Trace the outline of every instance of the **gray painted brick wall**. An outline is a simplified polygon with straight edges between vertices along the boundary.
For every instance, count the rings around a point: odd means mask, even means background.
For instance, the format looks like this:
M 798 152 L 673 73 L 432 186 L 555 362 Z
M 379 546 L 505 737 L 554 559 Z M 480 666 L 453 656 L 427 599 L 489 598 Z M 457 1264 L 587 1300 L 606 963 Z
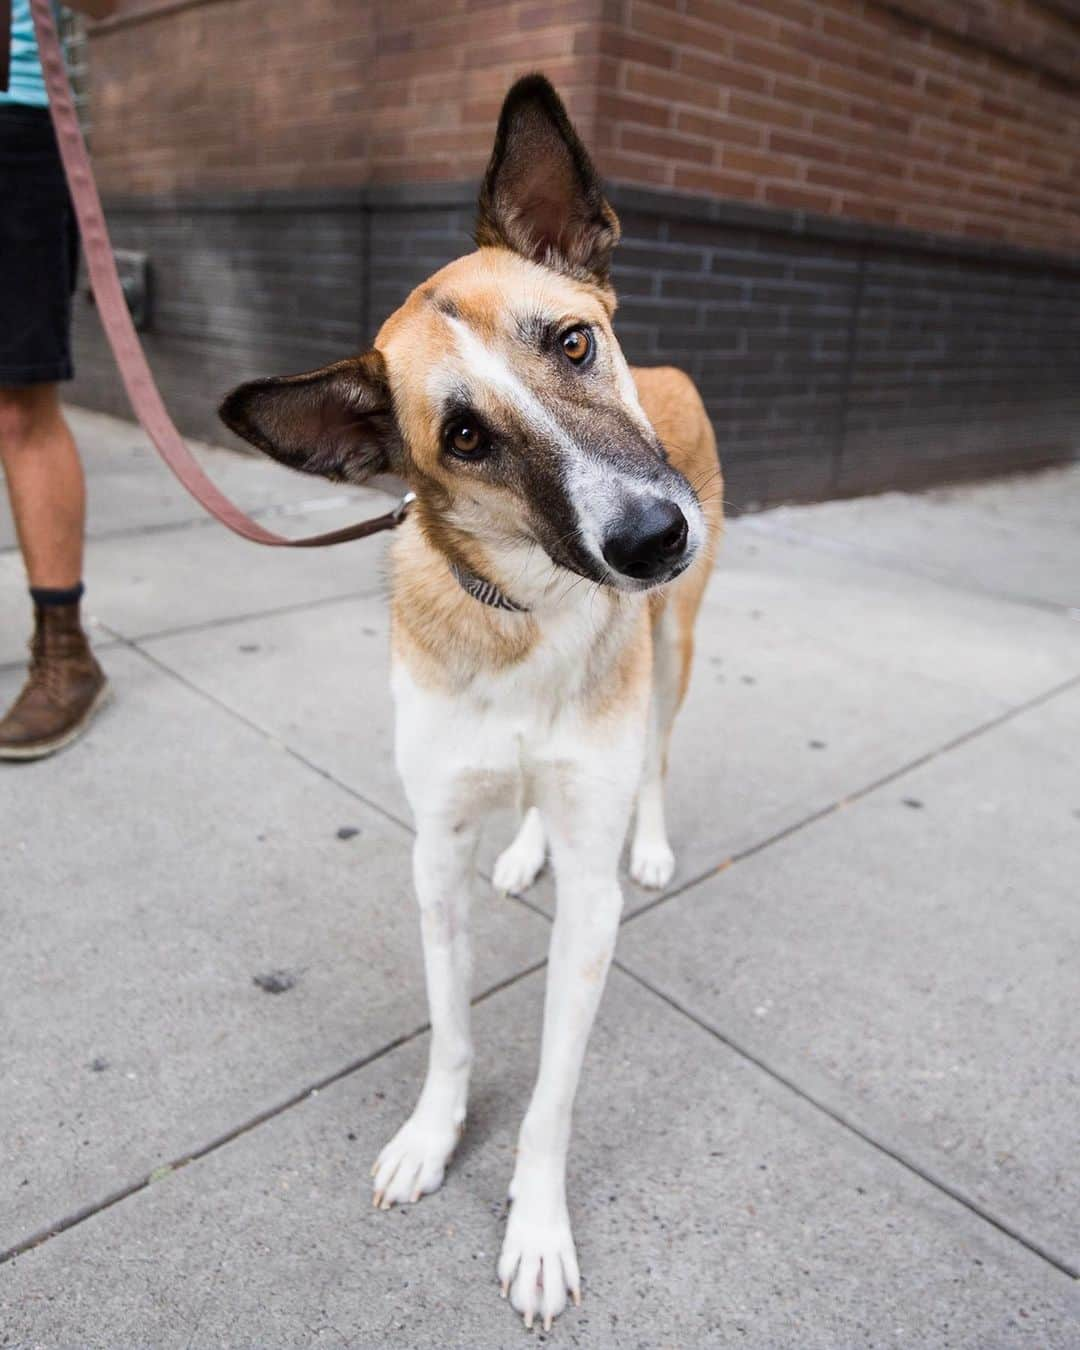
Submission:
M 680 365 L 696 379 L 716 426 L 733 508 L 923 484 L 1050 461 L 1080 453 L 1080 268 L 1051 258 L 998 253 L 811 222 L 799 214 L 763 213 L 628 190 L 615 196 L 624 230 L 615 273 L 620 299 L 616 328 L 632 362 Z M 367 346 L 384 317 L 424 278 L 471 247 L 472 207 L 466 185 L 440 189 L 117 204 L 109 211 L 115 244 L 150 254 L 155 318 L 145 344 L 167 402 L 184 432 L 228 442 L 214 412 L 222 393 L 243 378 L 310 368 Z M 125 401 L 90 305 L 80 296 L 75 310 L 77 377 L 69 397 L 88 406 L 126 414 Z

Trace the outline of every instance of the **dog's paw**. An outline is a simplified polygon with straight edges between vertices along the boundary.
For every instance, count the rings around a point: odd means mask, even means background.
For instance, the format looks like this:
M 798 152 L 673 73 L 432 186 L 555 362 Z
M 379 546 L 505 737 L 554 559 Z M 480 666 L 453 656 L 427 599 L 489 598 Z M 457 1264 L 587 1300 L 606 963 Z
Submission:
M 531 1329 L 539 1316 L 546 1331 L 553 1321 L 565 1308 L 568 1292 L 576 1306 L 581 1302 L 579 1269 L 565 1201 L 553 1201 L 549 1194 L 537 1202 L 520 1195 L 513 1201 L 497 1269 L 502 1294 L 522 1316 L 526 1327 Z
M 397 1203 L 415 1202 L 423 1195 L 437 1190 L 443 1180 L 446 1166 L 461 1134 L 461 1127 L 434 1128 L 414 1118 L 409 1119 L 383 1149 L 370 1171 L 373 1178 L 373 1205 L 386 1211 Z
M 634 839 L 631 852 L 630 869 L 631 878 L 641 886 L 648 889 L 660 889 L 667 885 L 673 877 L 675 869 L 675 857 L 665 839 L 641 839 Z
M 524 818 L 515 839 L 498 857 L 493 872 L 493 881 L 496 891 L 502 894 L 520 894 L 532 885 L 544 864 L 546 848 L 542 820 L 536 808 L 530 808 Z

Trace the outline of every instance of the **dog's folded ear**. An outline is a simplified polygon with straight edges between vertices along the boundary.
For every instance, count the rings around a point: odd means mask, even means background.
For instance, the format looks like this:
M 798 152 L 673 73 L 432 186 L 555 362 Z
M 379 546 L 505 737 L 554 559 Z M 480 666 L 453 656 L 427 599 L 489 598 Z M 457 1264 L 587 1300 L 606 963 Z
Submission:
M 290 467 L 338 481 L 363 482 L 372 475 L 400 468 L 401 442 L 395 417 L 383 357 L 374 349 L 361 356 L 344 360 L 318 370 L 292 376 L 254 380 L 233 390 L 220 405 L 219 414 L 224 423 L 239 436 Z
M 500 116 L 493 150 L 479 198 L 476 238 L 478 245 L 509 248 L 528 258 L 606 286 L 609 282 L 610 258 L 619 238 L 619 221 L 604 196 L 598 174 L 570 122 L 562 102 L 547 79 L 535 73 L 519 80 L 508 92 Z

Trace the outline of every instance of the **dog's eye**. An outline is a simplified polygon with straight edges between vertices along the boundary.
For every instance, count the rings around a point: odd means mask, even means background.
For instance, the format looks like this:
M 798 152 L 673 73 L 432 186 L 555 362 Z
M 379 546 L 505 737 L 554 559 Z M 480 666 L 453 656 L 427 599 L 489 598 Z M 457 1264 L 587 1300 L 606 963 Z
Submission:
M 584 328 L 573 328 L 564 333 L 559 340 L 560 346 L 564 354 L 571 363 L 579 366 L 585 363 L 591 355 L 593 350 L 593 340 L 589 331 Z
M 462 417 L 448 425 L 445 435 L 446 445 L 454 454 L 464 458 L 475 458 L 483 454 L 488 447 L 487 439 L 481 426 L 476 422 Z

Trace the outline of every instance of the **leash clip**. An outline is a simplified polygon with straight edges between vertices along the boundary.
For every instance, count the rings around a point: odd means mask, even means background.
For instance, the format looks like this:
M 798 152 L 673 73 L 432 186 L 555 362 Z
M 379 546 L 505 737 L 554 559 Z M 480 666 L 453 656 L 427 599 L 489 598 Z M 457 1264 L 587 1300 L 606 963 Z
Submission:
M 412 491 L 407 491 L 402 497 L 397 505 L 391 513 L 394 524 L 397 525 L 401 523 L 408 511 L 410 507 L 416 500 L 416 494 Z

